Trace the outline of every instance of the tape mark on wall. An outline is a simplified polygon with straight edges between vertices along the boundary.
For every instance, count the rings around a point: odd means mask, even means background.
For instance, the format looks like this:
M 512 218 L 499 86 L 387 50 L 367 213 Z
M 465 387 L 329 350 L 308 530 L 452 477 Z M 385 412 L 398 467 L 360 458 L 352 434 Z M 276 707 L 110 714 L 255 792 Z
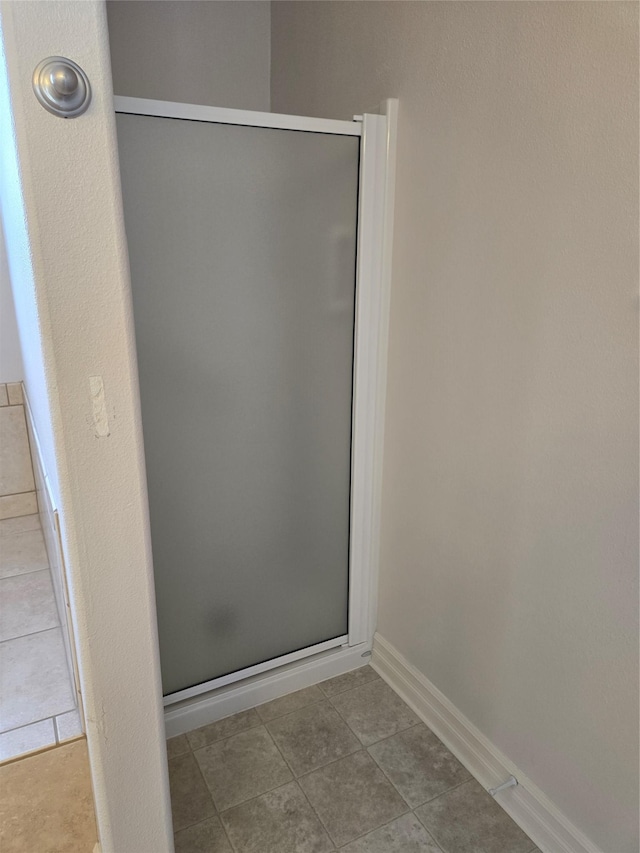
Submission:
M 105 437 L 110 435 L 108 418 L 105 400 L 105 396 L 103 380 L 101 376 L 90 376 L 89 380 L 92 405 L 92 412 L 94 429 L 97 437 Z

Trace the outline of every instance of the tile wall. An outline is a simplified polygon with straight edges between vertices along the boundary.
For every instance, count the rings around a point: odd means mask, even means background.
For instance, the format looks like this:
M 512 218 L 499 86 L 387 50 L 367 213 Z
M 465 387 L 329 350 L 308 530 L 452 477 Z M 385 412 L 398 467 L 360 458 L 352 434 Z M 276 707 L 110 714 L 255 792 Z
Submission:
M 27 431 L 22 383 L 0 383 L 0 520 L 34 514 L 38 512 L 35 484 Z
M 0 384 L 0 498 L 4 517 L 0 517 L 0 763 L 31 752 L 58 744 L 83 734 L 82 712 L 73 644 L 58 517 L 50 498 L 38 451 L 38 442 L 31 422 L 29 406 L 20 383 Z

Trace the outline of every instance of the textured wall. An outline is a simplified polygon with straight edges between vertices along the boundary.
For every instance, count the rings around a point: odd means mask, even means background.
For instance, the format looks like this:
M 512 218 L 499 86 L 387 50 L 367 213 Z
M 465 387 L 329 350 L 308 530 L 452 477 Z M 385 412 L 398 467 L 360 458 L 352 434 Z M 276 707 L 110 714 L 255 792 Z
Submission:
M 234 108 L 268 111 L 270 83 L 270 3 L 263 0 L 188 0 L 109 0 L 107 7 L 115 94 Z
M 169 853 L 172 843 L 144 469 L 126 247 L 121 206 L 106 15 L 102 2 L 0 2 L 0 18 L 6 62 L 0 62 L 0 192 L 19 331 L 30 357 L 25 364 L 25 380 L 45 465 L 60 516 L 77 644 L 93 784 L 102 853 Z M 92 105 L 84 116 L 66 121 L 49 114 L 37 103 L 31 88 L 31 73 L 39 60 L 54 53 L 70 56 L 84 66 L 93 87 Z M 89 377 L 103 377 L 109 434 L 97 435 Z
M 638 6 L 632 3 L 276 2 L 272 4 L 272 109 L 347 119 L 389 97 L 400 97 L 400 115 L 384 479 L 379 631 L 417 667 L 606 853 L 638 853 L 638 654 L 637 609 L 638 449 L 637 298 Z

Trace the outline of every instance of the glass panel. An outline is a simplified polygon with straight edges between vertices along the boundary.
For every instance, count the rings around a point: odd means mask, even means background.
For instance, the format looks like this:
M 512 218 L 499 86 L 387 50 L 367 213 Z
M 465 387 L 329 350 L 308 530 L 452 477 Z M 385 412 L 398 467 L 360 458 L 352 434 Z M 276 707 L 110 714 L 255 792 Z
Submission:
M 119 114 L 117 120 L 123 195 L 131 267 L 164 692 L 170 693 L 347 633 L 351 418 L 359 137 L 354 137 Z

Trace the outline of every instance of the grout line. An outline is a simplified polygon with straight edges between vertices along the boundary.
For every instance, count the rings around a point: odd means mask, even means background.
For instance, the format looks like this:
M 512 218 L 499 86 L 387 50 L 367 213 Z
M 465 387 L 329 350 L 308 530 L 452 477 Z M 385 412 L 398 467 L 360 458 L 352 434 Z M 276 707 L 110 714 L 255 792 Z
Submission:
M 0 640 L 0 645 L 20 639 L 33 636 L 51 631 L 60 630 L 61 626 L 58 621 L 58 624 L 49 628 L 45 628 L 25 634 L 22 634 L 15 637 L 7 638 L 3 640 Z
M 56 714 L 45 716 L 17 726 L 15 726 L 9 729 L 4 729 L 0 730 L 0 734 L 4 734 L 17 731 L 18 730 L 37 723 L 43 722 L 49 719 L 54 720 L 56 716 L 61 716 L 75 710 L 78 708 L 74 707 L 65 711 L 61 711 Z M 54 732 L 56 729 L 55 722 L 54 724 Z
M 23 575 L 32 574 L 40 572 L 50 572 L 50 570 L 47 566 L 46 568 L 34 569 L 27 572 L 22 572 L 16 575 L 12 575 L 5 577 L 0 578 L 0 585 L 3 581 L 13 579 L 17 577 L 22 577 Z
M 272 734 L 267 730 L 265 725 L 267 733 L 274 745 L 279 755 L 280 755 L 292 776 L 293 780 L 296 781 L 297 779 L 292 767 L 288 760 L 276 742 Z
M 475 781 L 473 777 L 471 778 L 464 780 L 441 792 L 437 794 L 425 801 L 414 807 L 413 806 L 413 811 L 424 806 L 445 795 L 450 793 L 456 789 L 470 782 Z
M 410 804 L 402 793 L 397 787 L 392 780 L 388 775 L 384 769 L 378 763 L 373 755 L 369 751 L 369 747 L 365 750 L 376 766 L 382 773 L 383 775 L 406 804 L 409 811 L 420 806 L 414 807 Z
M 182 829 L 173 831 L 173 835 L 175 836 L 181 833 L 185 832 L 210 820 L 214 817 L 218 820 L 229 843 L 229 845 L 234 853 L 238 853 L 231 841 L 229 837 L 223 822 L 222 823 L 220 812 L 219 814 L 216 809 L 216 814 L 195 822 L 184 827 Z
M 349 729 L 354 735 L 361 744 L 362 748 L 365 749 L 367 748 L 361 739 L 348 722 L 336 707 L 333 702 L 329 699 L 330 704 L 343 722 Z M 342 693 L 337 695 L 343 695 Z M 348 690 L 344 693 L 349 692 Z
M 430 733 L 437 737 L 420 719 L 416 722 L 411 724 L 405 728 L 379 739 L 368 745 L 363 747 L 368 750 L 370 748 L 391 739 L 392 738 L 405 733 L 414 728 L 420 725 L 424 725 Z
M 249 803 L 277 790 L 282 787 L 296 782 L 295 778 L 286 782 L 282 782 L 268 789 L 250 797 L 245 800 L 234 804 L 222 810 L 218 810 L 218 814 L 221 818 L 226 814 L 236 808 L 247 805 Z
M 291 781 L 279 784 L 272 788 L 246 800 L 241 803 L 238 803 L 223 810 L 219 810 L 208 786 L 205 779 L 205 785 L 209 792 L 226 835 L 233 850 L 238 853 L 237 849 L 232 842 L 230 837 L 227 832 L 223 817 L 224 814 L 232 809 L 250 802 L 285 785 L 291 784 L 295 784 L 302 794 L 309 805 L 313 813 L 317 818 L 319 820 L 320 824 L 325 831 L 334 848 L 337 849 L 337 846 L 329 832 L 309 800 L 301 786 L 299 784 L 292 767 L 287 759 L 275 741 L 263 722 L 259 723 L 262 725 L 285 764 L 291 774 L 292 778 Z M 196 757 L 196 761 L 199 768 L 199 764 Z M 220 740 L 225 740 L 229 738 L 224 738 Z M 282 719 L 280 717 L 273 719 Z M 253 726 L 252 728 L 257 728 L 257 726 Z M 244 731 L 249 731 L 249 729 L 245 729 Z M 213 743 L 217 743 L 221 741 L 216 741 Z M 200 769 L 201 774 L 202 776 L 202 771 Z M 309 707 L 308 705 L 303 707 Z M 287 714 L 282 716 L 288 716 Z M 233 735 L 229 736 L 233 738 Z M 194 752 L 194 758 L 195 756 L 195 750 Z M 241 734 L 242 732 L 236 733 Z
M 2 527 L 2 522 L 16 521 L 19 519 L 27 519 L 40 514 L 31 510 L 17 515 L 12 515 L 4 517 L 0 517 L 0 541 L 12 537 L 20 537 L 28 533 L 42 532 L 42 528 L 39 523 L 37 527 L 29 527 L 24 529 L 5 531 Z M 0 502 L 5 499 L 17 496 L 28 495 L 38 495 L 35 491 L 21 493 L 17 493 L 9 495 L 0 495 Z
M 310 807 L 313 814 L 315 815 L 330 841 L 333 845 L 336 850 L 337 848 L 337 844 L 319 814 L 316 810 L 306 794 L 306 793 L 298 781 L 302 776 L 297 777 L 293 771 L 293 769 L 284 755 L 274 740 L 276 748 L 289 768 L 295 784 L 300 791 Z M 314 770 L 308 772 L 311 773 L 316 771 Z M 336 762 L 328 762 L 332 764 Z M 309 774 L 301 774 L 305 776 Z M 323 765 L 324 767 L 329 765 Z M 314 769 L 320 769 L 319 767 Z M 270 736 L 273 738 L 269 732 Z
M 261 792 L 240 802 L 230 806 L 223 810 L 218 807 L 212 792 L 207 783 L 196 755 L 195 752 L 193 754 L 199 769 L 207 790 L 208 790 L 217 813 L 221 817 L 225 812 L 242 805 L 279 788 L 296 780 L 295 777 L 288 782 L 280 783 L 269 789 Z M 238 734 L 242 734 L 249 729 L 236 733 Z M 268 737 L 273 741 L 269 732 L 267 732 Z M 274 743 L 277 751 L 281 754 L 277 747 L 278 746 Z M 285 762 L 289 768 L 289 766 L 285 758 Z M 225 738 L 222 740 L 226 740 L 229 738 Z M 218 743 L 221 741 L 217 741 L 214 743 Z
M 266 724 L 296 712 L 313 705 L 317 704 L 326 698 L 324 694 L 320 691 L 321 694 L 319 698 L 310 701 L 306 704 L 299 707 L 292 711 L 287 711 L 283 713 L 279 714 L 263 722 Z M 319 684 L 315 684 L 290 693 L 261 704 L 255 707 L 256 712 L 261 716 L 259 709 L 265 706 L 279 701 L 295 695 L 296 693 L 300 693 L 313 687 L 319 687 Z
M 237 735 L 258 727 L 260 725 L 264 726 L 264 724 L 258 717 L 258 722 L 232 734 L 223 736 L 204 745 L 193 748 L 188 738 L 188 734 L 194 732 L 199 731 L 217 723 L 236 715 L 230 715 L 230 716 L 198 728 L 185 733 L 190 751 L 194 753 L 226 740 Z M 245 711 L 242 711 L 238 714 L 245 713 Z M 246 709 L 250 711 L 255 709 Z M 178 735 L 173 737 L 180 737 Z
M 298 788 L 309 805 L 313 814 L 315 815 L 324 831 L 336 850 L 338 849 L 337 844 L 329 831 L 327 826 L 324 823 L 320 815 L 314 807 L 306 793 L 296 779 L 296 783 Z
M 230 836 L 224 821 L 220 812 L 219 817 L 220 823 L 222 827 L 231 849 L 235 853 L 241 853 L 233 842 Z
M 340 761 L 351 757 L 355 755 L 359 752 L 367 751 L 361 743 L 359 748 L 350 753 L 343 755 L 317 767 L 303 773 L 296 777 L 296 781 L 307 777 L 316 771 L 323 770 Z
M 24 424 L 26 435 L 32 479 L 34 486 L 33 492 L 34 490 L 36 493 L 36 504 L 38 515 L 39 513 L 39 508 L 37 496 L 37 487 L 34 462 L 34 449 L 32 446 L 28 421 L 27 420 L 27 414 L 25 402 L 25 390 L 21 382 L 21 394 L 23 399 L 22 404 L 23 410 Z
M 58 744 L 60 743 L 60 739 L 59 734 L 57 723 L 57 716 L 55 716 L 51 718 L 53 722 L 54 733 L 57 745 Z
M 338 849 L 338 851 L 343 850 L 351 844 L 366 837 L 368 835 L 384 828 L 399 819 L 413 813 L 412 809 L 408 809 L 407 811 L 388 821 L 379 826 L 373 828 L 347 842 Z M 436 843 L 431 834 L 422 823 L 416 815 L 413 815 L 422 827 L 426 831 L 429 838 L 433 840 L 438 850 L 442 851 L 442 848 Z
M 382 766 L 378 762 L 375 757 L 370 751 L 372 747 L 377 746 L 420 725 L 424 725 L 430 733 L 437 737 L 420 719 L 417 723 L 414 723 L 410 726 L 371 744 L 363 747 L 389 782 L 406 803 L 410 810 L 418 808 L 446 793 L 473 779 L 470 774 L 470 778 L 456 784 L 419 804 L 414 807 L 409 803 Z
M 199 774 L 202 781 L 204 785 L 205 789 L 208 793 L 216 814 L 219 815 L 220 811 L 216 803 L 210 788 L 209 787 L 201 767 L 195 755 L 193 755 L 194 760 Z
M 414 809 L 412 812 L 420 824 L 426 831 L 430 838 L 432 838 L 437 847 L 445 853 L 448 853 L 442 845 L 437 840 L 429 828 L 425 824 L 418 815 Z
M 218 812 L 218 819 L 231 849 L 235 853 L 242 853 L 237 848 L 233 842 L 228 832 L 224 822 L 220 814 Z
M 332 844 L 336 847 L 335 843 L 319 816 L 308 799 L 305 793 L 299 784 L 291 766 L 286 758 L 267 730 L 267 733 L 291 774 L 292 778 L 290 781 L 279 784 L 272 788 L 246 800 L 241 803 L 238 803 L 222 811 L 218 811 L 222 823 L 224 827 L 223 815 L 227 812 L 233 809 L 246 804 L 278 789 L 286 785 L 295 784 L 307 801 L 313 812 L 319 820 L 321 825 L 325 830 Z M 227 835 L 234 851 L 238 850 L 232 843 L 227 833 Z
M 436 848 L 444 853 L 448 853 L 447 852 L 436 839 L 432 832 L 427 828 L 423 822 L 416 813 L 414 808 L 411 813 L 413 814 L 415 818 L 425 831 L 430 839 L 432 840 Z
M 326 698 L 330 701 L 333 699 L 343 695 L 356 689 L 364 687 L 378 680 L 382 680 L 378 674 L 371 668 L 370 664 L 365 664 L 365 666 L 356 668 L 356 670 L 351 670 L 341 675 L 335 676 L 331 679 L 327 679 L 323 682 L 319 682 L 317 686 L 322 690 Z M 330 695 L 325 692 L 321 685 L 333 680 L 358 671 L 365 668 L 368 665 L 376 675 L 374 677 L 363 683 L 351 686 Z
M 84 733 L 72 739 L 67 740 L 62 744 L 55 743 L 6 759 L 0 761 L 0 767 L 1 767 L 34 757 L 43 753 L 51 751 L 60 747 L 65 747 L 69 744 L 85 738 Z
M 26 571 L 18 571 L 14 574 L 7 575 L 1 578 L 0 580 L 7 580 L 11 578 L 20 577 L 24 575 L 32 574 L 41 571 L 50 571 L 50 567 L 48 565 L 46 568 L 30 569 Z
M 0 729 L 0 735 L 6 734 L 18 731 L 29 726 L 34 725 L 41 722 L 44 722 L 49 719 L 54 720 L 54 715 L 50 715 L 19 725 L 20 726 L 15 726 L 9 729 Z M 56 730 L 54 725 L 54 735 Z

